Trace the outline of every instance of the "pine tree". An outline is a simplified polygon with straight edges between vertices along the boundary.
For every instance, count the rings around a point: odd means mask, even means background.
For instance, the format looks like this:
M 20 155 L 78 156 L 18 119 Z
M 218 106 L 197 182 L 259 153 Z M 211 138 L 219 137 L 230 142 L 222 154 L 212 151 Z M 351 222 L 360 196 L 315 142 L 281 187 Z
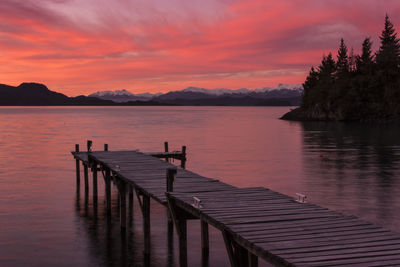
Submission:
M 393 76 L 398 74 L 399 70 L 400 58 L 400 47 L 399 40 L 396 33 L 393 25 L 387 14 L 385 20 L 385 26 L 380 37 L 381 43 L 379 50 L 376 54 L 376 62 L 378 66 L 379 70 L 383 72 L 385 78 L 390 80 Z
M 319 73 L 312 67 L 304 83 L 303 82 L 304 93 L 303 97 L 302 106 L 306 108 L 317 101 L 319 101 L 318 86 Z
M 327 78 L 327 77 L 331 78 L 333 74 L 336 70 L 336 68 L 337 70 L 335 61 L 333 58 L 332 53 L 329 53 L 328 56 L 324 56 L 321 64 L 319 67 L 319 71 L 321 75 L 321 77 Z
M 374 56 L 371 49 L 372 47 L 372 43 L 370 37 L 366 37 L 362 44 L 362 52 L 361 56 L 358 56 L 356 62 L 358 72 L 362 74 L 371 74 L 373 65 L 374 63 Z
M 356 65 L 357 59 L 357 55 L 354 54 L 354 51 L 353 46 L 350 51 L 349 59 L 348 63 L 349 61 L 349 71 L 353 73 L 356 72 L 357 68 L 357 63 Z
M 348 50 L 344 42 L 343 37 L 341 40 L 337 58 L 338 58 L 336 65 L 337 65 L 337 74 L 338 78 L 345 76 L 349 73 L 349 67 Z

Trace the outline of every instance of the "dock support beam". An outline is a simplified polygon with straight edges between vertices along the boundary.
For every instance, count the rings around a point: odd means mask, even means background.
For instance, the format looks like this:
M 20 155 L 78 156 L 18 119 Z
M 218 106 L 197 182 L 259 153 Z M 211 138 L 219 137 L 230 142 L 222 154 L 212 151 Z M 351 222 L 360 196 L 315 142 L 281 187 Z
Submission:
M 121 181 L 119 181 L 119 188 L 120 206 L 120 216 L 121 232 L 122 236 L 125 236 L 126 232 L 126 187 L 125 182 Z
M 76 158 L 76 189 L 78 195 L 80 192 L 80 163 L 79 159 Z M 79 144 L 75 144 L 75 152 L 78 153 L 79 151 Z
M 150 256 L 150 197 L 145 195 L 143 195 L 143 219 L 144 239 L 144 254 L 145 262 L 149 264 Z
M 135 187 L 136 194 L 142 214 L 143 218 L 144 243 L 144 260 L 145 266 L 149 266 L 150 260 L 150 197 L 147 195 L 145 195 L 136 188 Z
M 175 202 L 168 197 L 167 196 L 168 203 L 168 207 L 172 218 L 177 231 L 178 236 L 179 240 L 179 259 L 180 267 L 187 267 L 187 219 L 186 214 L 177 207 L 174 203 Z
M 97 163 L 94 163 L 93 161 L 92 165 L 93 181 L 93 201 L 94 205 L 97 205 L 98 199 L 98 191 L 97 174 Z
M 88 165 L 85 163 L 83 163 L 84 170 L 84 174 L 85 190 L 85 200 L 87 200 L 89 192 L 89 188 L 88 173 Z
M 131 226 L 132 224 L 134 208 L 133 203 L 134 205 L 134 198 L 133 187 L 132 185 L 128 185 L 129 189 L 128 207 L 129 224 Z
M 201 239 L 202 257 L 202 265 L 204 266 L 208 266 L 209 258 L 209 234 L 208 223 L 201 221 Z
M 229 234 L 226 230 L 222 230 L 222 233 L 227 251 L 231 265 L 233 267 L 257 267 L 258 265 L 258 257 L 249 251 L 238 244 L 233 238 L 230 233 Z
M 106 209 L 107 217 L 111 218 L 111 182 L 110 171 L 111 170 L 107 169 L 105 171 L 105 186 L 106 204 Z

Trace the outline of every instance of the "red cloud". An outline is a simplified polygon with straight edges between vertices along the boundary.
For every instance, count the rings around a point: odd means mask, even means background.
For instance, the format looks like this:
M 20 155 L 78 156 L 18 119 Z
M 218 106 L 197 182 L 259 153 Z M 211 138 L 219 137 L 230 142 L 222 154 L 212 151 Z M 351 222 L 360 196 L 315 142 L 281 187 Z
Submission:
M 97 90 L 126 88 L 135 91 L 166 91 L 191 85 L 209 87 L 251 88 L 269 86 L 279 83 L 302 83 L 311 65 L 318 65 L 323 53 L 335 52 L 341 37 L 357 51 L 364 37 L 373 36 L 377 46 L 385 12 L 389 13 L 395 25 L 399 25 L 400 6 L 397 0 L 377 1 L 373 0 L 339 1 L 300 0 L 270 1 L 260 0 L 238 1 L 208 0 L 201 4 L 178 0 L 171 1 L 155 0 L 146 4 L 142 1 L 68 0 L 60 1 L 33 1 L 1 0 L 0 5 L 0 66 L 3 76 L 2 83 L 17 84 L 24 81 L 36 81 L 45 83 L 51 88 L 71 95 L 84 94 Z

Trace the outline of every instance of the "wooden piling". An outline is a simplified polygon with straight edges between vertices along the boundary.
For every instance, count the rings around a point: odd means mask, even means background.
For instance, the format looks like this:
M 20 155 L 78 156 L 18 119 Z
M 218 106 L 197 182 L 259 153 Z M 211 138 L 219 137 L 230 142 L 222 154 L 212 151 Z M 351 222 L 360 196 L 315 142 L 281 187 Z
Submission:
M 166 173 L 166 192 L 173 192 L 173 184 L 176 177 L 177 171 L 177 169 L 175 168 L 167 168 Z M 169 211 L 167 211 L 168 224 L 167 227 L 168 234 L 168 238 L 172 238 L 173 236 L 173 221 L 171 215 Z
M 121 230 L 122 234 L 125 234 L 126 230 L 126 189 L 125 182 L 120 181 L 119 189 L 120 205 L 120 220 Z
M 182 151 L 181 162 L 181 166 L 184 170 L 185 169 L 186 163 L 186 146 L 182 146 L 182 150 L 181 153 Z
M 104 144 L 104 151 L 108 151 L 108 144 Z
M 167 168 L 166 173 L 166 186 L 167 184 L 166 192 L 173 192 L 173 184 L 176 177 L 177 171 L 177 169 L 175 168 Z
M 105 171 L 105 188 L 106 202 L 106 206 L 107 216 L 110 217 L 111 215 L 111 182 L 110 171 L 111 170 L 107 169 Z
M 142 214 L 143 212 L 143 221 L 144 239 L 144 256 L 146 263 L 150 257 L 150 197 L 146 195 L 143 195 L 142 203 L 143 207 Z
M 187 219 L 182 211 L 177 209 L 177 207 L 174 201 L 171 201 L 168 197 L 167 200 L 167 205 L 173 221 L 177 231 L 179 242 L 179 257 L 180 267 L 187 267 Z
M 167 152 L 169 151 L 168 144 L 168 142 L 164 142 L 164 151 Z
M 251 267 L 258 267 L 258 257 L 249 251 L 248 254 L 248 266 Z
M 129 185 L 129 189 L 128 206 L 128 211 L 129 221 L 130 225 L 131 225 L 133 217 L 134 208 L 133 203 L 134 205 L 134 199 L 133 186 L 131 185 Z
M 80 191 L 80 161 L 77 157 L 76 160 L 76 190 L 78 194 Z M 78 153 L 79 151 L 79 144 L 75 144 L 75 152 Z
M 83 163 L 84 170 L 84 174 L 85 190 L 85 196 L 88 195 L 89 190 L 88 169 L 88 165 L 85 163 Z
M 97 175 L 97 165 L 96 163 L 92 163 L 93 182 L 93 203 L 97 205 L 98 197 L 98 192 Z
M 203 266 L 207 266 L 208 265 L 209 255 L 209 234 L 208 223 L 201 221 L 201 240 L 202 256 L 202 260 Z
M 88 152 L 92 151 L 92 146 L 93 142 L 91 140 L 87 140 L 87 150 Z
M 180 267 L 187 267 L 187 220 L 182 215 L 178 220 L 179 229 L 180 232 L 178 236 L 179 236 L 179 255 Z

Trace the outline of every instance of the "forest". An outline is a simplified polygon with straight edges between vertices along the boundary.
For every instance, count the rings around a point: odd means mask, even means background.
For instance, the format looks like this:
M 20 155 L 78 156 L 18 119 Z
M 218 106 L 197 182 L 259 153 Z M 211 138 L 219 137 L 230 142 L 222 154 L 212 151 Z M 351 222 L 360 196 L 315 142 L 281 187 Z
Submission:
M 351 48 L 349 52 L 344 40 L 341 38 L 336 60 L 331 53 L 323 57 L 321 64 L 316 68 L 312 67 L 303 85 L 304 92 L 301 106 L 284 115 L 281 119 L 305 121 L 309 120 L 320 121 L 364 121 L 379 122 L 400 121 L 400 44 L 393 24 L 387 14 L 385 18 L 384 28 L 380 36 L 380 43 L 379 50 L 374 53 L 372 49 L 372 42 L 370 37 L 365 38 L 362 44 L 361 54 L 356 56 Z

